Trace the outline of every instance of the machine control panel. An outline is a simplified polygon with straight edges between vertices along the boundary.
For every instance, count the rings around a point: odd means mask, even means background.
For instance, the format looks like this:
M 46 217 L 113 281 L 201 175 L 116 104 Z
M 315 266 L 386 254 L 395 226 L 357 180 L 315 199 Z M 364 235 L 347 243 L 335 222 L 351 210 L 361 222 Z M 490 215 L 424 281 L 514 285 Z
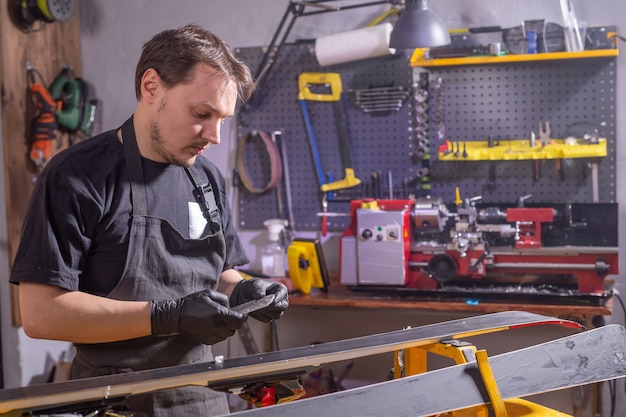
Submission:
M 357 236 L 357 258 L 358 280 L 360 284 L 379 285 L 404 285 L 406 277 L 404 242 L 405 238 L 403 232 L 406 210 L 394 211 L 361 208 L 357 210 L 358 225 Z
M 361 229 L 360 234 L 362 240 L 366 241 L 372 239 L 379 242 L 385 241 L 390 242 L 394 242 L 398 241 L 401 237 L 401 226 L 396 224 L 391 224 L 389 225 L 378 225 L 373 228 L 365 228 Z

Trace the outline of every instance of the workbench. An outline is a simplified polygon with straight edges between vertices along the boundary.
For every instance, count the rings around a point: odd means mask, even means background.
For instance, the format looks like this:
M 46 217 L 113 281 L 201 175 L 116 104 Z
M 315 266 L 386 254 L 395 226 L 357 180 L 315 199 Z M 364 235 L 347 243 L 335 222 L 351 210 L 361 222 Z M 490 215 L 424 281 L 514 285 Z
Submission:
M 429 312 L 452 312 L 481 314 L 504 311 L 515 310 L 526 311 L 558 317 L 568 317 L 577 319 L 586 325 L 589 320 L 596 316 L 612 315 L 613 300 L 610 296 L 603 305 L 591 305 L 587 306 L 559 304 L 510 303 L 490 302 L 480 302 L 476 304 L 459 301 L 435 301 L 405 296 L 400 297 L 384 296 L 373 296 L 369 293 L 354 292 L 337 282 L 333 282 L 326 293 L 315 289 L 309 295 L 297 294 L 290 294 L 290 307 L 348 308 L 379 309 L 405 309 Z

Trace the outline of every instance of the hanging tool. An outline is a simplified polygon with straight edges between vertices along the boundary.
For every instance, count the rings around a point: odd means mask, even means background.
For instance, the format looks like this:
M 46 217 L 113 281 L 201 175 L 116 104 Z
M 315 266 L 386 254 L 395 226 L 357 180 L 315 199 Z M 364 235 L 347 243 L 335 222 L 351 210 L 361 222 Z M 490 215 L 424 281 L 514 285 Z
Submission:
M 589 168 L 591 169 L 592 189 L 592 202 L 595 203 L 599 203 L 599 184 L 598 167 L 598 163 L 594 161 L 594 162 L 588 164 Z
M 266 132 L 259 130 L 253 130 L 240 138 L 236 151 L 236 165 L 241 182 L 250 193 L 257 194 L 262 194 L 279 186 L 283 173 L 283 167 L 280 152 L 276 144 L 272 139 L 271 135 Z M 257 187 L 253 182 L 249 175 L 245 165 L 246 157 L 246 151 L 248 142 L 257 139 L 264 145 L 270 167 L 270 177 L 267 183 L 261 187 Z
M 565 179 L 565 174 L 563 168 L 561 159 L 556 159 L 555 161 L 555 165 L 557 176 L 559 181 L 564 181 Z
M 68 133 L 71 141 L 77 132 L 81 132 L 89 136 L 95 120 L 95 115 L 98 105 L 98 99 L 89 99 L 90 91 L 89 83 L 74 74 L 73 70 L 68 66 L 64 66 L 60 73 L 52 83 L 49 88 L 50 93 L 57 103 L 57 107 L 56 116 L 59 127 Z
M 282 181 L 279 181 L 275 189 L 276 194 L 277 206 L 278 218 L 283 219 L 284 217 L 284 211 L 282 197 Z M 271 139 L 276 147 L 278 154 L 281 159 L 281 166 L 282 164 L 282 156 L 280 153 L 279 144 L 282 134 L 283 133 L 279 131 L 275 131 L 271 133 Z
M 552 140 L 551 135 L 551 129 L 550 122 L 546 120 L 545 125 L 540 120 L 539 125 L 540 142 L 543 147 L 551 143 Z M 564 172 L 562 169 L 561 159 L 555 159 L 555 166 L 558 177 L 560 181 L 564 181 Z
M 488 173 L 488 180 L 486 185 L 486 189 L 487 193 L 492 193 L 495 189 L 496 187 L 497 169 L 495 161 L 491 161 L 489 162 Z
M 409 178 L 405 176 L 402 181 L 403 198 L 405 199 L 409 199 L 409 192 L 410 194 L 409 187 Z
M 369 113 L 397 111 L 401 108 L 409 96 L 409 92 L 404 86 L 392 86 L 390 87 L 379 87 L 364 89 L 350 90 L 354 95 L 355 105 L 364 112 Z
M 341 98 L 342 86 L 340 74 L 336 73 L 301 73 L 298 80 L 299 84 L 299 99 L 305 120 L 311 148 L 314 158 L 321 191 L 325 192 L 354 187 L 361 183 L 360 179 L 356 178 L 351 157 L 349 146 L 348 130 Z M 324 175 L 306 102 L 309 101 L 333 102 L 334 106 L 334 116 L 339 142 L 340 155 L 345 177 L 341 180 L 335 181 L 331 183 L 325 183 Z M 330 88 L 330 94 L 312 93 L 310 87 L 313 85 L 324 85 Z
M 551 131 L 550 122 L 546 120 L 545 125 L 541 120 L 539 123 L 539 136 L 541 145 L 544 146 L 550 144 L 551 138 Z
M 306 126 L 307 133 L 321 192 L 323 193 L 322 200 L 323 213 L 328 211 L 328 192 L 354 187 L 362 182 L 355 176 L 349 147 L 347 126 L 341 97 L 342 87 L 341 79 L 339 73 L 301 73 L 298 80 L 299 88 L 298 96 Z M 345 175 L 343 179 L 336 181 L 331 180 L 327 182 L 322 165 L 306 101 L 333 102 L 335 107 L 333 112 L 339 141 L 340 155 Z M 313 85 L 323 85 L 330 88 L 330 94 L 312 93 L 310 87 Z M 322 216 L 321 232 L 324 237 L 327 231 L 327 216 Z
M 541 173 L 540 162 L 539 160 L 534 160 L 534 180 L 535 182 L 539 181 L 541 177 Z
M 50 92 L 43 82 L 37 82 L 35 75 L 38 75 L 41 79 L 41 74 L 29 63 L 27 63 L 27 70 L 30 92 L 38 111 L 37 115 L 33 119 L 31 144 L 30 145 L 30 158 L 38 169 L 42 169 L 52 156 L 52 141 L 56 139 L 57 135 L 56 131 L 58 127 L 56 119 L 57 104 Z
M 380 177 L 380 173 L 377 171 L 373 171 L 371 174 L 371 184 L 372 192 L 371 194 L 373 198 L 377 199 L 382 198 L 381 188 Z
M 70 20 L 74 14 L 75 8 L 75 0 L 52 1 L 54 0 L 23 0 L 13 2 L 15 6 L 14 14 L 17 22 L 23 30 L 29 32 L 42 30 L 46 23 L 59 22 L 65 22 Z M 32 28 L 36 22 L 42 23 L 36 28 Z
M 310 147 L 312 154 L 318 180 L 320 186 L 324 185 L 326 181 L 321 162 L 309 114 L 305 99 L 303 97 L 301 92 L 299 98 L 303 115 L 305 121 Z M 322 216 L 321 221 L 321 232 L 324 237 L 326 235 L 327 227 L 327 222 L 328 220 L 326 216 Z M 327 213 L 327 194 L 325 193 L 322 197 L 322 204 L 323 212 Z
M 284 139 L 282 131 L 276 131 L 272 133 L 278 145 L 280 154 L 282 159 L 283 170 L 283 177 L 286 199 L 286 207 L 289 224 L 286 226 L 284 235 L 286 240 L 285 247 L 287 247 L 292 243 L 295 224 L 295 220 L 293 210 L 293 205 L 291 191 L 291 185 L 289 171 L 287 150 L 286 146 L 286 142 Z
M 321 234 L 324 238 L 325 237 L 327 233 L 328 215 L 327 217 L 328 209 L 328 193 L 324 193 L 322 196 L 322 209 L 321 230 Z
M 441 142 L 445 140 L 445 126 L 446 128 L 445 119 L 445 88 L 443 80 L 440 76 L 434 84 L 433 88 L 434 94 L 434 102 L 435 104 L 433 112 L 434 114 L 434 120 L 437 127 L 436 131 L 436 135 L 437 139 Z

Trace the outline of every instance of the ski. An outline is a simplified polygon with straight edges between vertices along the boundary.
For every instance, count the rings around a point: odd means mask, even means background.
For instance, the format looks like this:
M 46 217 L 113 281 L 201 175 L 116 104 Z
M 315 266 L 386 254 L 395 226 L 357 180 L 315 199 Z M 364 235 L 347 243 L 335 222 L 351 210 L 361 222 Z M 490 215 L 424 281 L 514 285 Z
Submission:
M 185 365 L 46 384 L 0 390 L 0 414 L 18 411 L 33 411 L 80 403 L 103 404 L 113 404 L 131 395 L 165 389 L 192 385 L 223 389 L 229 387 L 242 387 L 246 384 L 265 381 L 287 376 L 294 376 L 311 371 L 324 364 L 384 353 L 449 340 L 529 326 L 544 325 L 556 325 L 576 329 L 583 328 L 579 323 L 529 312 L 507 311 L 436 323 L 429 325 L 343 340 L 211 362 Z
M 476 362 L 464 364 L 407 377 L 278 405 L 230 414 L 234 416 L 249 417 L 318 417 L 321 411 L 326 415 L 339 416 L 377 417 L 383 415 L 398 417 L 423 417 L 489 403 L 489 398 Z M 491 357 L 489 362 L 502 399 L 522 397 L 626 376 L 626 329 L 620 325 L 609 325 L 541 344 Z

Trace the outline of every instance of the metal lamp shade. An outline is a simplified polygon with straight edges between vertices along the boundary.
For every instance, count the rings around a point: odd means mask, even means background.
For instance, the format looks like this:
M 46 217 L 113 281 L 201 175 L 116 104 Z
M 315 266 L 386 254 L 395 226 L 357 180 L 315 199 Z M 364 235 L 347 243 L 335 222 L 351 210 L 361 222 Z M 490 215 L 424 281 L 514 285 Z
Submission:
M 424 47 L 432 47 L 448 45 L 451 41 L 446 25 L 440 17 L 428 8 L 427 0 L 407 0 L 405 9 L 401 14 L 395 25 L 390 37 L 389 47 L 399 49 L 410 49 Z

